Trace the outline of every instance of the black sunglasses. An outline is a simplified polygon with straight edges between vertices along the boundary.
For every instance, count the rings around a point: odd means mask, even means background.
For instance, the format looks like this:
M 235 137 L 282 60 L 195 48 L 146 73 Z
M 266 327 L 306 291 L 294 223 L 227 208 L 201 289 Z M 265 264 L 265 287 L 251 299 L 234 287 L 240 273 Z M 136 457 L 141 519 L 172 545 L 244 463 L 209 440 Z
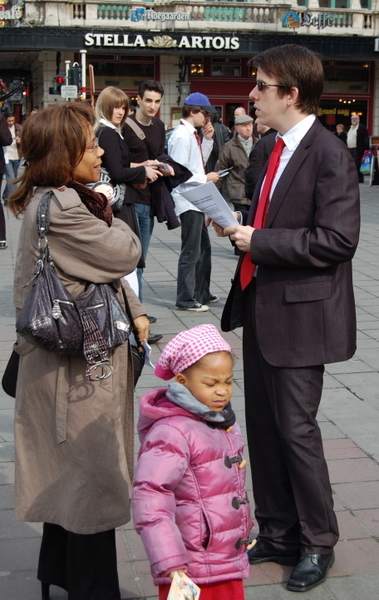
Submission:
M 261 91 L 265 88 L 263 87 L 280 87 L 284 88 L 288 86 L 277 84 L 269 84 L 259 80 L 256 80 L 256 86 L 260 92 Z

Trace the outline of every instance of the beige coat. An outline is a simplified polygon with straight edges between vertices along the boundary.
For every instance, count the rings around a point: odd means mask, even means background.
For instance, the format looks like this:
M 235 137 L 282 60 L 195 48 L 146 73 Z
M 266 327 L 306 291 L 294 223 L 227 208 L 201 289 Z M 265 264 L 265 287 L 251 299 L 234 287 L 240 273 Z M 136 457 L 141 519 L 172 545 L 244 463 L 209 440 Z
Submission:
M 19 338 L 17 348 L 21 356 L 16 398 L 15 422 L 16 476 L 16 518 L 23 521 L 47 522 L 61 525 L 67 530 L 81 534 L 91 534 L 111 529 L 129 521 L 129 490 L 133 461 L 133 386 L 129 347 L 126 343 L 111 352 L 111 362 L 114 368 L 113 375 L 104 381 L 90 383 L 85 376 L 86 362 L 82 357 L 67 357 L 36 348 Z M 133 271 L 140 257 L 141 247 L 137 237 L 124 222 L 115 218 L 111 227 L 90 213 L 73 189 L 61 188 L 50 201 L 51 226 L 48 237 L 50 250 L 59 275 L 74 297 L 81 294 L 87 281 L 98 283 L 114 281 L 119 288 L 119 278 Z M 42 194 L 50 188 L 38 188 L 26 210 L 21 228 L 15 273 L 14 303 L 17 311 L 21 308 L 31 287 L 23 287 L 31 279 L 38 255 L 36 221 L 37 207 Z M 134 318 L 147 312 L 126 283 L 126 290 Z

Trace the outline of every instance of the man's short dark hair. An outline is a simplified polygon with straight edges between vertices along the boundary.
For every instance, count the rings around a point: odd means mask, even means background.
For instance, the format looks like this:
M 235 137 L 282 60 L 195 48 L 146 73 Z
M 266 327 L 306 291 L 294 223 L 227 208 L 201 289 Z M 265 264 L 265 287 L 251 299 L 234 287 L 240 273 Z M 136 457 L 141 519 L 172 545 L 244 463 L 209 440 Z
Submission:
M 286 45 L 274 47 L 264 51 L 254 57 L 252 61 L 255 67 L 270 76 L 275 77 L 277 83 L 285 87 L 277 88 L 277 92 L 280 97 L 285 97 L 293 86 L 299 89 L 299 95 L 296 106 L 302 113 L 309 114 L 316 114 L 323 89 L 324 79 L 324 74 L 322 62 L 314 53 L 305 47 L 297 44 L 286 44 Z
M 144 94 L 146 90 L 155 92 L 160 93 L 163 98 L 164 93 L 164 89 L 163 87 L 159 82 L 151 80 L 146 80 L 141 83 L 138 88 L 138 94 L 141 99 L 142 99 Z

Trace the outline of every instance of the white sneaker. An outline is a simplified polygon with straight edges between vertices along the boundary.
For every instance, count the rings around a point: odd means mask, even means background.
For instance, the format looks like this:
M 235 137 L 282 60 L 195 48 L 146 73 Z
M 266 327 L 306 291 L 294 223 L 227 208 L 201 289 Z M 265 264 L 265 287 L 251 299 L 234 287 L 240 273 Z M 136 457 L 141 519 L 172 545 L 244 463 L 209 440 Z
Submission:
M 199 303 L 195 303 L 195 305 L 191 307 L 180 307 L 176 306 L 175 309 L 178 310 L 188 311 L 195 312 L 199 313 L 208 311 L 209 309 L 210 308 L 206 305 L 203 305 Z
M 0 241 L 0 249 L 6 249 L 8 246 L 6 241 Z

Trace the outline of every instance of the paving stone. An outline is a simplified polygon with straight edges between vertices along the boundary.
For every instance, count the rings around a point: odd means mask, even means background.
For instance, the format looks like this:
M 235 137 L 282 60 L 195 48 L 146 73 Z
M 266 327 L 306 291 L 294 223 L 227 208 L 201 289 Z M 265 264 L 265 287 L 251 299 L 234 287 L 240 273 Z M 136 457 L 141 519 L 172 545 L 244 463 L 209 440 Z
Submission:
M 307 593 L 307 600 L 375 600 L 379 584 L 379 434 L 379 233 L 379 216 L 378 189 L 362 185 L 362 232 L 360 244 L 354 263 L 354 275 L 358 320 L 358 348 L 352 360 L 325 366 L 324 391 L 319 413 L 320 426 L 323 436 L 325 452 L 332 479 L 335 504 L 341 535 L 336 551 L 336 562 L 326 582 Z M 168 231 L 164 225 L 156 224 L 147 266 L 144 272 L 144 292 L 147 311 L 159 319 L 152 327 L 153 332 L 164 334 L 163 340 L 152 348 L 152 360 L 156 363 L 164 344 L 179 331 L 202 322 L 214 323 L 219 328 L 219 321 L 237 262 L 227 239 L 217 238 L 212 231 L 212 290 L 222 299 L 206 313 L 197 315 L 173 310 L 175 303 L 177 263 L 180 247 L 180 230 Z M 0 391 L 0 600 L 36 600 L 40 598 L 40 587 L 35 575 L 40 542 L 41 524 L 17 523 L 13 517 L 14 488 L 13 417 L 14 401 Z M 131 522 L 117 529 L 118 566 L 123 600 L 157 600 L 157 590 L 152 581 L 150 569 L 141 540 Z M 14 256 L 20 222 L 8 217 L 9 245 L 14 254 L 7 254 L 8 264 L 0 264 L 0 332 L 3 343 L 0 349 L 0 371 L 5 368 L 14 338 L 14 316 L 11 304 Z M 245 581 L 246 600 L 288 600 L 291 596 L 284 586 L 292 569 L 271 562 L 252 567 L 249 579 Z M 245 436 L 242 351 L 242 328 L 224 334 L 236 355 L 233 405 Z M 151 369 L 145 368 L 136 391 L 136 404 L 141 394 L 160 384 Z M 67 594 L 58 588 L 52 588 L 52 600 L 67 600 Z M 248 469 L 247 482 L 252 510 L 251 473 Z M 139 444 L 138 437 L 135 433 L 135 457 Z M 257 536 L 259 528 L 255 525 L 252 536 Z

